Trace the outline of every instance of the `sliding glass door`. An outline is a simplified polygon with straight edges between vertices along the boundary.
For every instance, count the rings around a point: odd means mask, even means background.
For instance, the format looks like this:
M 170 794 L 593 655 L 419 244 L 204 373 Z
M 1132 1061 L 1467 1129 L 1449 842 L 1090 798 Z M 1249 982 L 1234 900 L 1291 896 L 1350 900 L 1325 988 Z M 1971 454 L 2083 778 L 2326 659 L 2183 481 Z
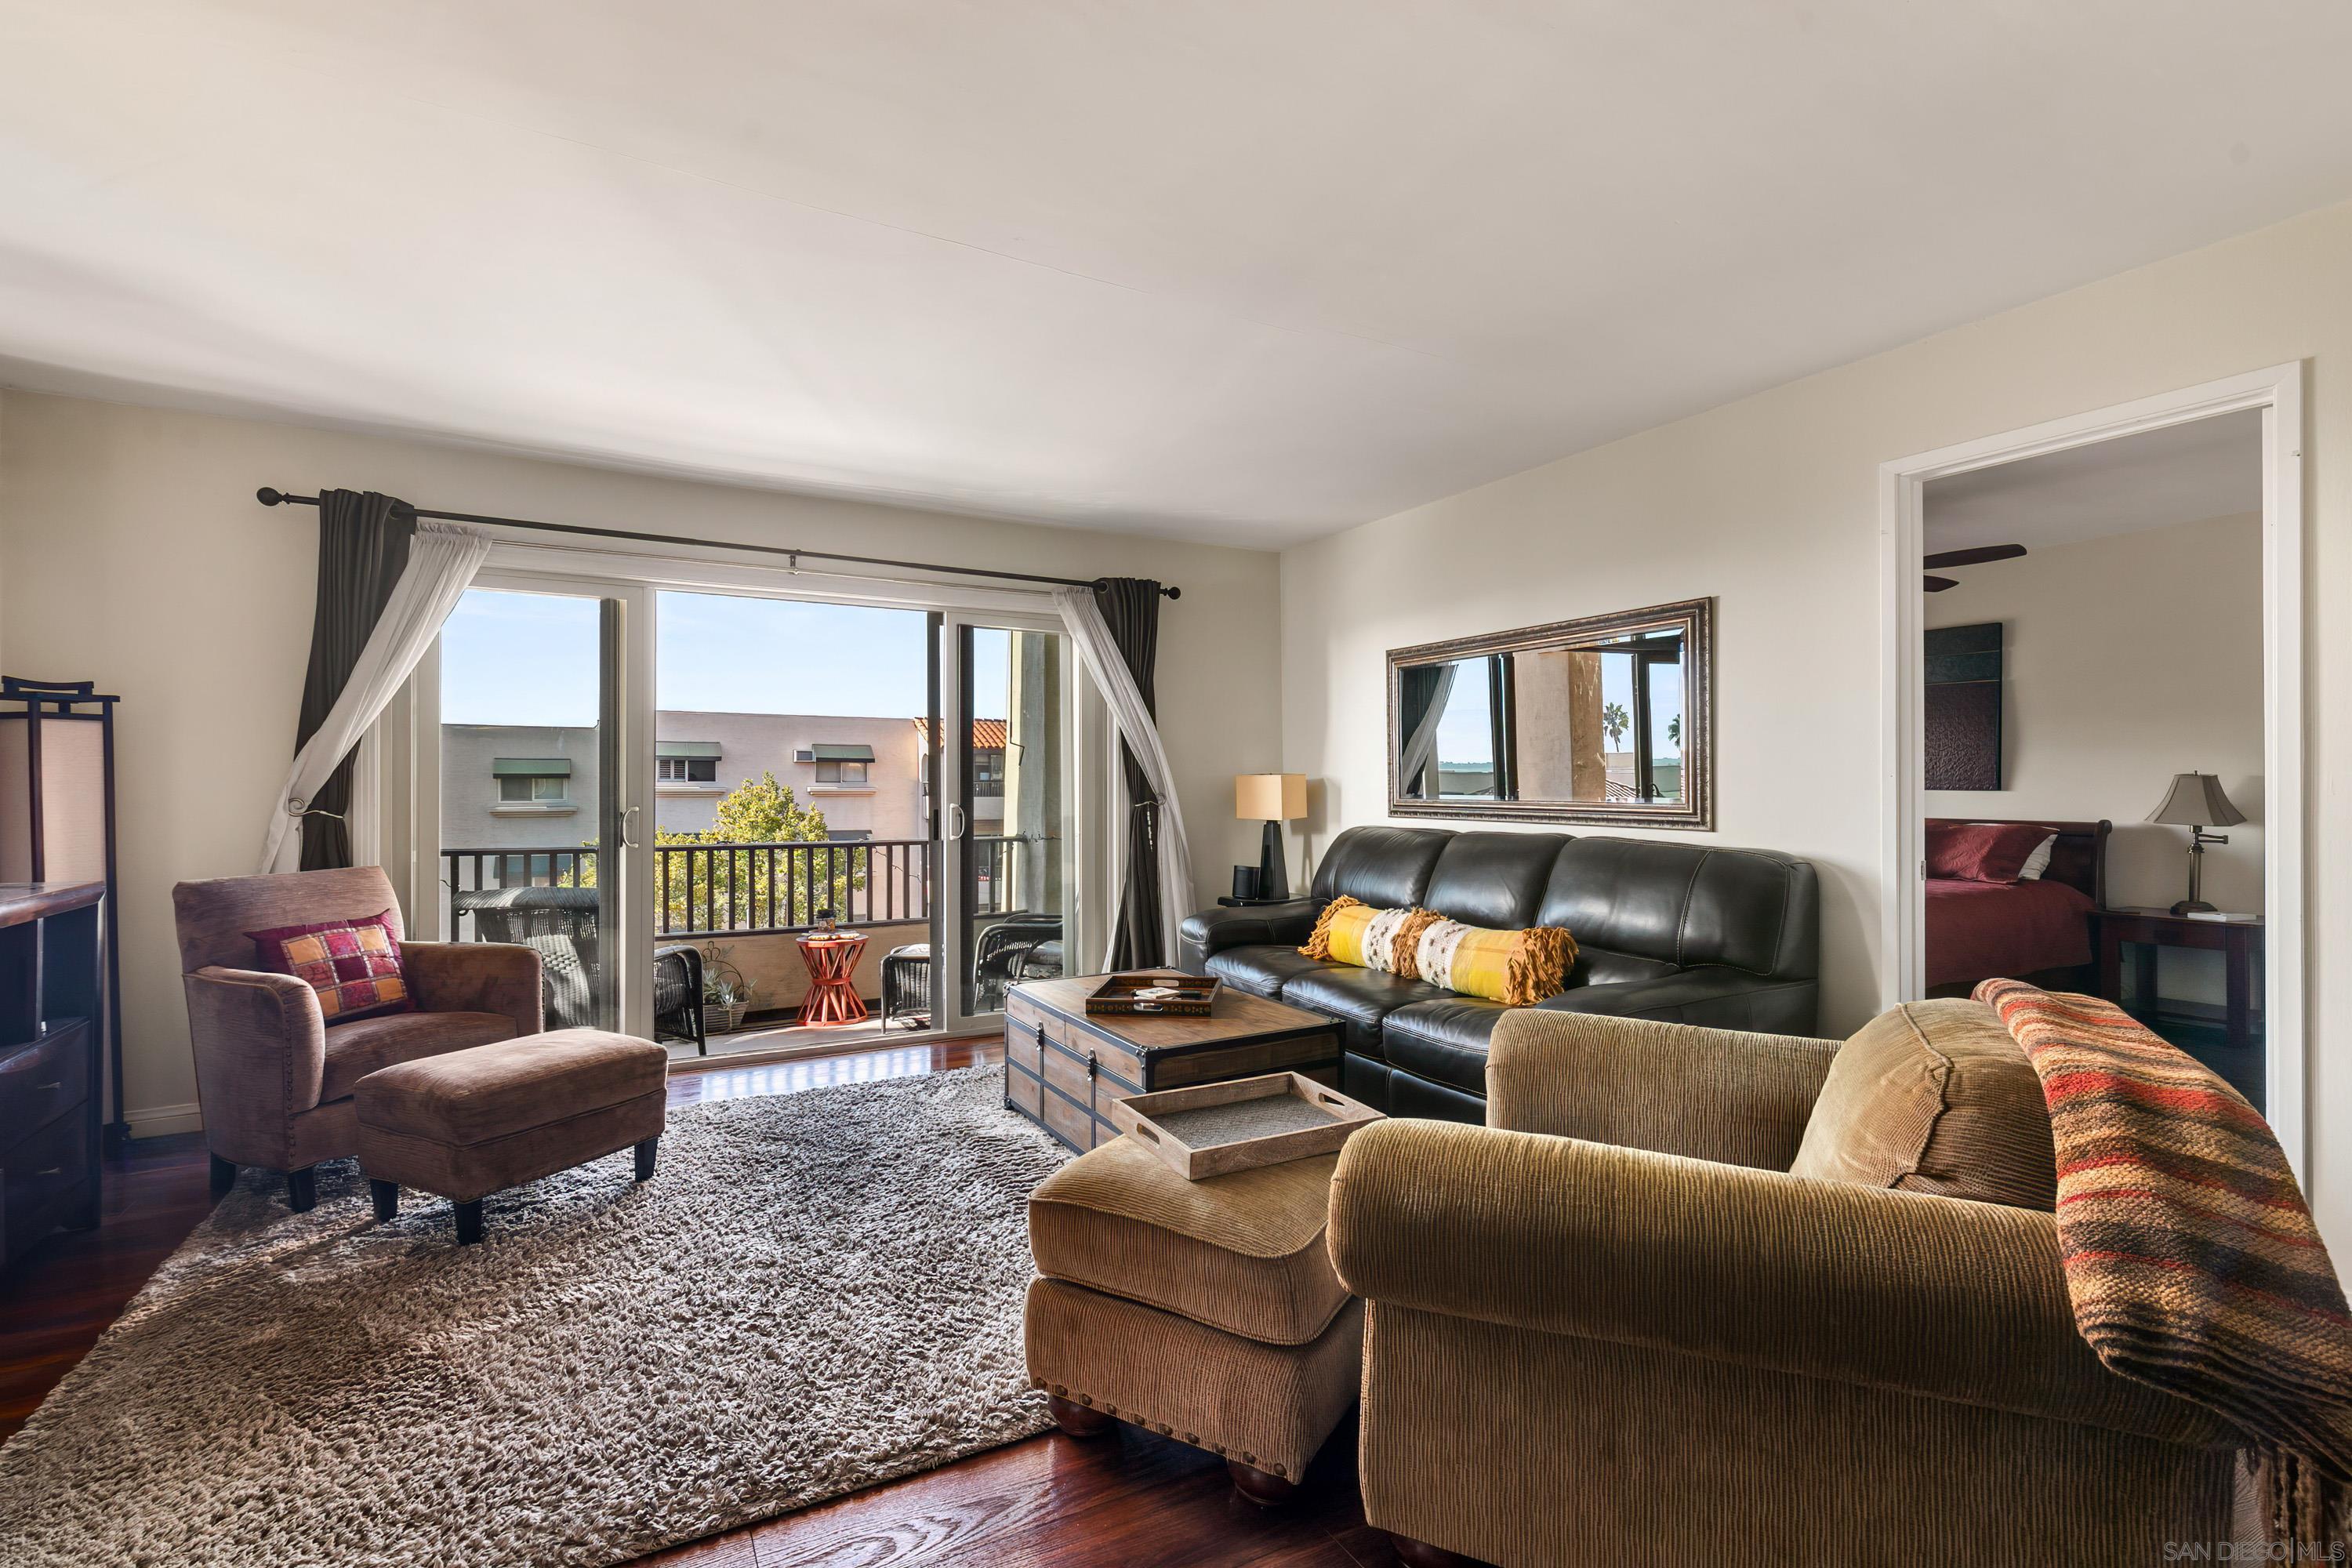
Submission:
M 941 866 L 938 951 L 947 954 L 941 1000 L 949 1027 L 984 1026 L 1001 1017 L 1009 985 L 1074 972 L 1075 863 L 1072 843 L 1071 667 L 1066 638 L 1048 623 L 952 614 L 942 616 L 940 689 L 944 745 L 940 752 Z
M 417 900 L 447 940 L 528 942 L 542 953 L 549 1027 L 592 1024 L 666 1040 L 675 1054 L 799 1051 L 931 1030 L 988 1029 L 1000 1018 L 1009 986 L 1070 967 L 1076 880 L 1071 653 L 1055 618 L 814 601 L 742 586 L 659 588 L 586 574 L 488 574 L 465 597 L 422 675 L 417 785 Z M 817 940 L 836 926 L 840 948 Z
M 547 1026 L 633 1027 L 624 984 L 633 947 L 628 897 L 637 823 L 625 700 L 630 619 L 643 595 L 633 588 L 569 588 L 521 580 L 488 579 L 466 594 L 441 635 L 438 662 L 437 916 L 445 940 L 527 943 L 541 954 Z
M 705 1042 L 713 1052 L 798 1048 L 840 1041 L 844 1029 L 896 1036 L 925 1029 L 936 1018 L 929 952 L 936 858 L 925 759 L 937 731 L 929 693 L 934 621 L 925 611 L 732 593 L 661 591 L 657 603 L 654 891 L 656 952 L 698 948 L 719 1034 Z M 836 970 L 858 1000 L 853 1008 L 836 988 L 811 1002 L 821 974 Z

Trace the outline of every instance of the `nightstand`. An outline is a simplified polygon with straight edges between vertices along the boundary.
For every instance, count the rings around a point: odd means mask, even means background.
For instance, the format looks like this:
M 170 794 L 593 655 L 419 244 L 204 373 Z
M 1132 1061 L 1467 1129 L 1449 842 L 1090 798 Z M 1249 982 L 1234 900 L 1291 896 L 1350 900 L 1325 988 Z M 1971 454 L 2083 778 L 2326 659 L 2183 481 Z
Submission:
M 2120 1005 L 2126 1005 L 2123 978 L 2124 948 L 2132 946 L 2132 988 L 2138 1013 L 2150 1016 L 2157 1013 L 2157 949 L 2163 947 L 2220 951 L 2224 956 L 2226 1005 L 2222 1022 L 2228 1047 L 2240 1049 L 2254 1047 L 2253 1002 L 2264 952 L 2264 927 L 2261 921 L 2226 922 L 2208 921 L 2175 916 L 2161 908 L 2126 908 L 2096 911 L 2093 916 L 2099 995 Z

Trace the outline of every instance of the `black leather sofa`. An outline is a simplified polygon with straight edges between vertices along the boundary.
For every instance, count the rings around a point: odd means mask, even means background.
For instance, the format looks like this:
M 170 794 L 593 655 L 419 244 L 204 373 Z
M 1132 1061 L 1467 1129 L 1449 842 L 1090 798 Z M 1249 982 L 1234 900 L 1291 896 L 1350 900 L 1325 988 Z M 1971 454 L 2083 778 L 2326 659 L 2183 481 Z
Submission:
M 1503 1006 L 1413 980 L 1305 957 L 1298 951 L 1325 902 L 1346 894 L 1375 907 L 1419 906 L 1477 927 L 1513 929 L 1545 923 L 1567 928 L 1580 949 L 1566 991 L 1539 1006 L 1798 1036 L 1814 1030 L 1818 1001 L 1818 882 L 1811 863 L 1774 852 L 1600 837 L 1367 826 L 1340 832 L 1320 861 L 1310 897 L 1278 905 L 1220 908 L 1191 915 L 1181 927 L 1181 961 L 1186 970 L 1330 1016 L 1342 1027 L 1344 1092 L 1394 1115 L 1484 1122 L 1486 1044 Z

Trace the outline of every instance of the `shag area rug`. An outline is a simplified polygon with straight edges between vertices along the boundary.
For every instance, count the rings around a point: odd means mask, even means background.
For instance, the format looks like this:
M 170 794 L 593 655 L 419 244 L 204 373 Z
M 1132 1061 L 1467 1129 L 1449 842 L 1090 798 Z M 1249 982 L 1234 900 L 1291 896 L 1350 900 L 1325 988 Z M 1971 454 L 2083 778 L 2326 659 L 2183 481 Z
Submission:
M 1045 1429 L 1042 1400 L 1026 1391 L 1021 1325 L 1029 1189 L 1066 1157 L 1043 1131 L 1003 1108 L 1001 1067 L 674 1109 L 655 1179 L 634 1187 L 627 1151 L 487 1201 L 485 1242 L 458 1248 L 447 1204 L 410 1192 L 395 1222 L 377 1226 L 355 1163 L 321 1167 L 316 1210 L 295 1215 L 279 1200 L 283 1184 L 249 1172 L 0 1454 L 0 1562 L 11 1568 L 562 1564 L 596 1568 L 935 1466 Z

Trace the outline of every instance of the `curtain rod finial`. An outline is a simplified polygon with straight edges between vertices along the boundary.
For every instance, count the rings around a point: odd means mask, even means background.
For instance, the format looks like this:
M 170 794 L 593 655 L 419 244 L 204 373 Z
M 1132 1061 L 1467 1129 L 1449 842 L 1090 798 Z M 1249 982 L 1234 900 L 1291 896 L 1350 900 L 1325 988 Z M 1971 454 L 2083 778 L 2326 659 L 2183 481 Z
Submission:
M 257 489 L 256 493 L 257 500 L 263 505 L 273 507 L 279 505 L 285 498 L 282 493 L 274 488 L 265 486 Z
M 1165 596 L 1171 601 L 1181 599 L 1181 589 L 1178 586 L 1171 585 L 1162 590 Z

